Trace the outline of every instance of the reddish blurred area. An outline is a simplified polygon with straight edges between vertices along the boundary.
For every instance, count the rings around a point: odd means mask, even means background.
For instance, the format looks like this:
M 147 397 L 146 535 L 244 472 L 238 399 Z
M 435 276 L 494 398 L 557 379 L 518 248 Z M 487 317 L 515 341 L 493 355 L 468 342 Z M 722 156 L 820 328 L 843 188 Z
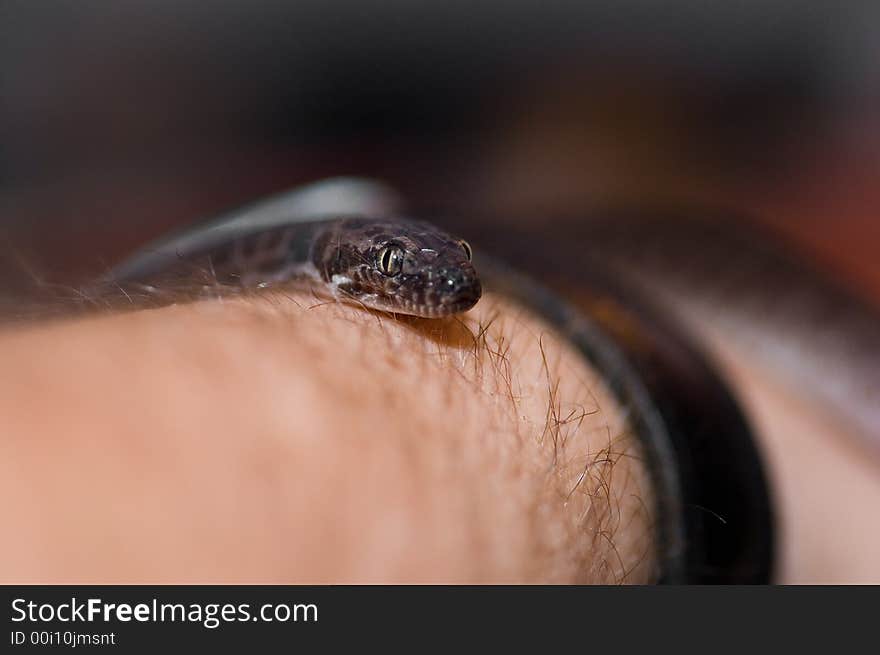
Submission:
M 755 216 L 785 236 L 805 257 L 816 261 L 819 267 L 841 280 L 845 286 L 880 307 L 880 138 L 880 111 L 876 111 L 877 120 L 858 125 L 859 134 L 853 140 L 845 139 L 842 143 L 833 137 L 815 143 L 804 153 L 796 177 L 777 189 L 764 190 L 752 196 L 746 190 L 742 200 L 755 211 Z

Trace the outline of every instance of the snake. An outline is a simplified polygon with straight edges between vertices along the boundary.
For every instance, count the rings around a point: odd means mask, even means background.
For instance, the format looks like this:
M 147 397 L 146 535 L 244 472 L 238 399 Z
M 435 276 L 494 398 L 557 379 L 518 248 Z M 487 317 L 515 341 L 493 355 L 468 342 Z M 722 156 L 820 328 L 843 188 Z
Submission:
M 207 272 L 216 285 L 252 289 L 307 284 L 321 295 L 374 310 L 426 318 L 442 318 L 470 310 L 482 296 L 481 280 L 473 264 L 473 250 L 466 240 L 451 235 L 427 221 L 389 217 L 390 194 L 377 185 L 346 179 L 331 179 L 239 209 L 190 227 L 143 248 L 111 271 L 106 280 L 118 285 L 131 284 L 151 285 L 153 281 L 192 277 L 193 272 Z

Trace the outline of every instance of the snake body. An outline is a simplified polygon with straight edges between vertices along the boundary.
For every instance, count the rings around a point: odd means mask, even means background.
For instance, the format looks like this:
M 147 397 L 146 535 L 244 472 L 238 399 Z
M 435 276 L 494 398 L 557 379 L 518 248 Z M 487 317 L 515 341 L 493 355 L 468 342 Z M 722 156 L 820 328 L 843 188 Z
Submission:
M 482 293 L 481 282 L 472 263 L 469 244 L 428 223 L 404 219 L 377 218 L 361 215 L 340 215 L 340 190 L 351 192 L 351 182 L 335 181 L 323 184 L 323 197 L 315 186 L 240 210 L 187 230 L 144 249 L 113 270 L 108 278 L 116 284 L 147 283 L 172 276 L 187 277 L 196 272 L 209 273 L 214 284 L 252 288 L 263 288 L 305 282 L 326 295 L 373 309 L 428 318 L 438 318 L 466 311 L 475 305 Z M 356 203 L 368 210 L 377 191 L 362 192 Z M 313 198 L 311 205 L 303 207 L 303 197 Z

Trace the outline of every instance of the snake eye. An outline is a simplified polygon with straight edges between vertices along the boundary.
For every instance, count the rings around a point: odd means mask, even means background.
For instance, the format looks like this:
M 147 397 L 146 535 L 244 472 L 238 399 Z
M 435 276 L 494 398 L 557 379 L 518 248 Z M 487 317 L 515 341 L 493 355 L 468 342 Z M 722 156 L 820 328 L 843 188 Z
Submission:
M 473 254 L 472 249 L 468 242 L 461 240 L 460 244 L 464 251 L 468 261 L 471 261 Z
M 377 264 L 380 271 L 387 276 L 394 276 L 401 272 L 404 256 L 404 252 L 400 247 L 393 245 L 383 247 L 379 252 L 377 259 Z

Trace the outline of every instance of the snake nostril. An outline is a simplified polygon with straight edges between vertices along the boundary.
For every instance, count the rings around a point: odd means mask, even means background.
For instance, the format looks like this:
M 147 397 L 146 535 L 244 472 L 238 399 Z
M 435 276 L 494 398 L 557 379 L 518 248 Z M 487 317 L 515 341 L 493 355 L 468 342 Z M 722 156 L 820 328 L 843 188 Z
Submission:
M 463 285 L 465 281 L 463 273 L 459 269 L 453 268 L 448 268 L 438 271 L 438 276 L 442 287 L 447 290 L 452 290 Z
M 473 298 L 478 298 L 481 294 L 479 282 L 473 274 L 467 270 L 457 267 L 447 267 L 437 271 L 437 276 L 439 285 L 439 289 L 444 303 L 451 302 L 459 302 L 466 299 Z

